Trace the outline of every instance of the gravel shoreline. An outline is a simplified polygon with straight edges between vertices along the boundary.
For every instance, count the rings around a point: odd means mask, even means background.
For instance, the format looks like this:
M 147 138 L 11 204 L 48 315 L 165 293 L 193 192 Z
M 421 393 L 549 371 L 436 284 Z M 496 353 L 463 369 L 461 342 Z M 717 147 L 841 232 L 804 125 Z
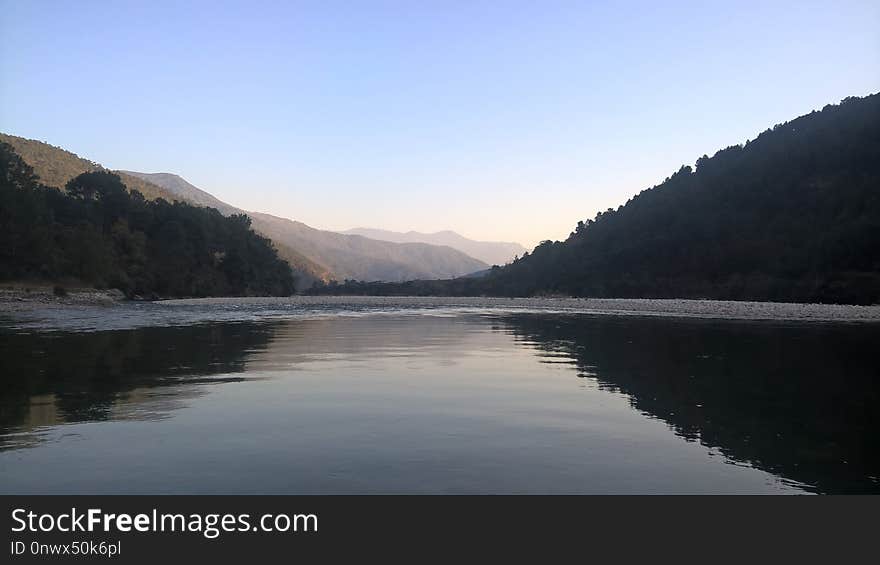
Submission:
M 110 306 L 126 300 L 125 294 L 116 289 L 102 290 L 83 288 L 65 289 L 61 295 L 55 293 L 54 287 L 42 286 L 33 286 L 31 287 L 0 288 L 0 310 L 9 311 L 26 311 L 41 308 L 77 306 Z
M 735 301 L 681 299 L 558 298 L 532 297 L 517 298 L 495 297 L 401 297 L 369 296 L 332 296 L 256 297 L 183 299 L 165 300 L 157 303 L 162 305 L 210 308 L 221 310 L 232 308 L 271 309 L 329 308 L 338 310 L 405 309 L 415 310 L 444 308 L 458 310 L 531 311 L 553 313 L 584 313 L 588 314 L 693 317 L 738 320 L 793 320 L 859 322 L 880 322 L 880 306 Z
M 127 300 L 121 292 L 86 289 L 72 289 L 64 296 L 56 296 L 50 288 L 32 289 L 0 290 L 0 328 L 26 330 L 57 330 L 86 331 L 128 329 L 147 326 L 166 327 L 198 324 L 380 315 L 406 316 L 417 315 L 507 315 L 511 314 L 635 316 L 778 322 L 880 323 L 880 305 L 870 306 L 666 299 L 520 298 L 456 297 L 301 296 L 281 297 L 235 297 L 147 301 Z

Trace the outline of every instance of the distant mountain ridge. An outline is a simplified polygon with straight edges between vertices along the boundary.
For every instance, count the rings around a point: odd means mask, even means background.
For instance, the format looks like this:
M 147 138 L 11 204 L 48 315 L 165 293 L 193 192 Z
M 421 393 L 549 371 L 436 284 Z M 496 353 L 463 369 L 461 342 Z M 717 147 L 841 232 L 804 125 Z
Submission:
M 528 249 L 516 242 L 479 241 L 470 239 L 450 230 L 426 233 L 416 231 L 400 232 L 378 229 L 358 227 L 340 233 L 352 235 L 358 235 L 372 239 L 400 243 L 426 243 L 434 245 L 444 245 L 456 249 L 489 265 L 503 265 L 524 254 Z
M 340 280 L 348 279 L 397 282 L 422 278 L 452 278 L 467 275 L 487 268 L 486 264 L 450 247 L 420 243 L 398 243 L 376 240 L 356 235 L 349 235 L 312 228 L 303 223 L 262 213 L 249 213 L 262 232 L 274 240 L 289 243 L 319 263 L 326 266 Z

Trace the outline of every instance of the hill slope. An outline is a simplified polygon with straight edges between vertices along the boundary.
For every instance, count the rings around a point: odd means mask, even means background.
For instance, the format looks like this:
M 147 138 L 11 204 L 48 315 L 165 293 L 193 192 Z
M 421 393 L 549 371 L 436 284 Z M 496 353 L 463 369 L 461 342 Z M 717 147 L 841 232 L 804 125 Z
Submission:
M 172 205 L 163 199 L 149 200 L 127 188 L 117 174 L 102 170 L 84 172 L 67 183 L 64 191 L 41 184 L 31 169 L 8 143 L 0 142 L 0 255 L 0 280 L 70 281 L 121 290 L 130 296 L 167 296 L 289 295 L 294 289 L 292 272 L 288 264 L 280 259 L 268 240 L 252 231 L 248 217 L 241 215 L 224 217 L 217 210 L 176 202 Z
M 880 302 L 880 94 L 859 99 L 852 98 L 768 130 L 746 144 L 733 146 L 698 160 L 696 170 L 686 166 L 659 185 L 640 193 L 616 211 L 611 210 L 579 225 L 566 242 L 541 244 L 531 255 L 507 267 L 493 279 L 498 290 L 520 294 L 544 292 L 597 296 L 701 297 L 795 301 Z
M 424 233 L 415 231 L 401 232 L 358 227 L 340 233 L 352 235 L 358 235 L 372 239 L 400 243 L 424 243 L 447 246 L 456 249 L 489 265 L 504 265 L 528 250 L 518 243 L 512 242 L 478 241 L 467 238 L 453 231 L 447 230 L 431 233 Z
M 616 210 L 611 209 L 579 224 L 565 242 L 543 242 L 532 253 L 482 278 L 464 278 L 451 281 L 420 281 L 396 285 L 365 284 L 319 289 L 315 292 L 389 294 L 435 294 L 528 296 L 542 294 L 604 297 L 701 298 L 803 302 L 880 303 L 880 93 L 862 98 L 852 98 L 769 129 L 745 144 L 732 146 L 697 161 L 695 170 L 686 165 L 662 183 L 635 196 Z
M 38 141 L 0 133 L 0 141 L 9 144 L 20 157 L 32 168 L 42 184 L 62 190 L 71 179 L 83 173 L 108 170 L 99 164 L 83 158 L 69 151 Z M 123 171 L 111 171 L 119 175 L 128 190 L 137 190 L 150 200 L 158 198 L 163 198 L 171 202 L 177 199 L 172 193 L 157 185 L 127 174 Z
M 352 279 L 371 281 L 400 281 L 424 278 L 453 278 L 487 268 L 486 264 L 450 247 L 416 243 L 398 243 L 379 241 L 356 235 L 349 235 L 312 228 L 302 223 L 262 213 L 249 212 L 259 230 L 275 240 L 292 246 L 325 267 L 339 280 Z
M 200 206 L 215 208 L 224 215 L 241 214 L 251 214 L 226 203 L 193 185 L 178 175 L 169 173 L 144 173 L 132 171 L 118 171 L 125 175 L 160 187 L 175 198 Z M 296 284 L 298 291 L 310 287 L 317 281 L 328 279 L 331 275 L 328 268 L 315 262 L 297 249 L 277 240 L 272 240 L 279 255 L 290 264 L 296 276 Z M 271 238 L 260 223 L 251 216 L 253 228 L 258 232 Z
M 251 217 L 254 230 L 272 239 L 279 255 L 289 263 L 295 272 L 298 289 L 307 288 L 317 280 L 348 279 L 400 281 L 421 278 L 450 278 L 485 269 L 487 265 L 452 248 L 419 244 L 398 244 L 315 229 L 301 223 L 264 214 L 247 212 L 227 204 L 176 175 L 168 173 L 142 173 L 131 171 L 115 171 L 129 190 L 137 190 L 150 200 L 162 198 L 170 202 L 177 200 L 196 205 L 215 208 L 225 215 L 246 214 Z M 63 149 L 41 142 L 0 133 L 0 141 L 8 143 L 34 171 L 44 185 L 63 190 L 68 181 L 82 173 L 105 170 L 102 166 Z
M 279 248 L 279 253 L 294 265 L 299 265 L 322 280 L 337 279 L 400 281 L 422 278 L 450 278 L 464 275 L 487 268 L 486 264 L 450 247 L 417 243 L 397 243 L 375 240 L 355 235 L 346 235 L 313 228 L 303 223 L 258 212 L 243 211 L 227 204 L 189 183 L 179 176 L 167 173 L 141 173 L 126 171 L 128 175 L 151 182 L 187 201 L 216 208 L 225 214 L 244 213 L 252 218 L 255 230 L 271 238 Z M 289 250 L 295 250 L 299 257 L 291 259 Z
M 100 165 L 61 148 L 42 142 L 0 133 L 0 142 L 8 143 L 13 149 L 33 170 L 43 185 L 63 190 L 68 181 L 83 173 L 106 170 Z M 121 171 L 112 171 L 120 176 L 127 189 L 140 191 L 148 200 L 162 198 L 170 202 L 178 200 L 196 205 L 216 208 L 225 215 L 245 213 L 192 186 L 192 191 L 167 189 L 153 180 L 184 181 L 175 175 L 154 175 Z M 326 268 L 315 263 L 297 251 L 277 242 L 273 242 L 280 256 L 289 263 L 294 272 L 297 289 L 309 288 L 315 281 L 327 278 L 328 272 Z M 174 185 L 179 187 L 180 182 L 174 181 Z M 254 225 L 256 231 L 261 231 Z
M 177 197 L 195 205 L 215 208 L 223 214 L 243 213 L 239 209 L 227 204 L 210 194 L 196 187 L 178 175 L 169 173 L 146 173 L 122 170 L 117 172 L 146 181 L 162 188 Z
M 69 180 L 83 173 L 106 170 L 102 166 L 59 147 L 40 141 L 0 133 L 0 142 L 8 143 L 13 149 L 33 170 L 42 184 L 62 191 Z M 176 191 L 165 188 L 152 180 L 165 180 L 161 176 L 154 179 L 154 175 L 124 171 L 113 171 L 119 176 L 126 188 L 139 191 L 150 201 L 161 197 L 171 203 L 178 200 L 192 204 L 216 208 L 225 215 L 245 213 L 224 203 L 204 191 L 191 187 L 200 193 L 182 194 L 178 195 Z M 280 257 L 289 263 L 294 272 L 297 290 L 310 287 L 315 281 L 327 278 L 327 269 L 315 263 L 297 251 L 277 242 L 273 242 Z M 166 175 L 184 181 L 175 175 Z M 254 225 L 256 231 L 261 231 Z

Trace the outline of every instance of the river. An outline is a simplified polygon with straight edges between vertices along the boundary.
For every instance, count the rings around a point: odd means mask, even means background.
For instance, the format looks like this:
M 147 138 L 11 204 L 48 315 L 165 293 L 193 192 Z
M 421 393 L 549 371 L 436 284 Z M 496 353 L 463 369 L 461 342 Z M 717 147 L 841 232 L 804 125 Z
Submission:
M 880 362 L 880 314 L 877 307 L 794 305 L 702 301 L 293 297 L 288 299 L 208 299 L 92 306 L 38 306 L 0 310 L 0 493 L 29 493 L 880 493 Z

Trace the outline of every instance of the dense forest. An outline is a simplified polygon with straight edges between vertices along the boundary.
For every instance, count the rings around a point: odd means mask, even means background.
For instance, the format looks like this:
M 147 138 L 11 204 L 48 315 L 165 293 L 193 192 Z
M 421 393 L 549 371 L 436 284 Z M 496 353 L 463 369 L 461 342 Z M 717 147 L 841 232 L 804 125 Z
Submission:
M 118 288 L 130 296 L 290 295 L 293 290 L 293 279 L 289 265 L 278 257 L 269 240 L 251 231 L 249 217 L 242 215 L 225 217 L 215 210 L 162 199 L 148 200 L 137 190 L 128 191 L 117 173 L 101 170 L 85 172 L 68 181 L 64 192 L 41 184 L 31 169 L 8 144 L 0 142 L 0 261 L 0 280 L 71 280 L 101 288 Z
M 863 98 L 851 98 L 765 131 L 755 139 L 698 159 L 695 168 L 686 165 L 659 185 L 642 192 L 617 209 L 610 209 L 580 223 L 564 242 L 546 241 L 505 268 L 495 267 L 484 277 L 396 284 L 349 282 L 316 287 L 313 292 L 338 294 L 493 295 L 511 296 L 558 295 L 601 297 L 663 297 L 850 303 L 880 303 L 880 93 Z

